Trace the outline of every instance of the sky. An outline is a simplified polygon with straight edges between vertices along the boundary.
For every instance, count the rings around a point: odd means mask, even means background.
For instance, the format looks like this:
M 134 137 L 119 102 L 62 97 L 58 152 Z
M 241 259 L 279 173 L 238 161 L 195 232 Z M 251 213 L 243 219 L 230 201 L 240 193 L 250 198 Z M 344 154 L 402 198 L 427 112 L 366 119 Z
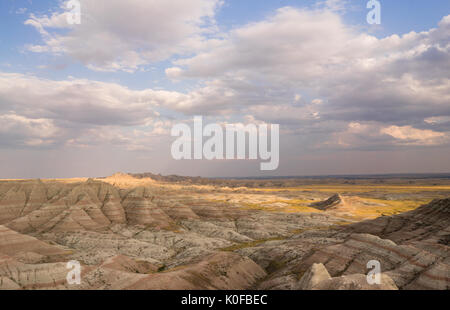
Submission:
M 278 176 L 408 173 L 450 173 L 450 1 L 434 0 L 381 0 L 381 24 L 367 24 L 367 0 L 103 0 L 80 0 L 81 24 L 68 24 L 68 0 L 1 0 L 0 5 L 0 178 L 54 178 L 106 176 L 118 172 L 145 172 L 212 177 Z M 205 123 L 280 124 L 280 162 L 277 171 L 261 171 L 259 160 L 173 160 L 171 128 L 178 123 L 191 124 L 194 116 L 203 116 Z

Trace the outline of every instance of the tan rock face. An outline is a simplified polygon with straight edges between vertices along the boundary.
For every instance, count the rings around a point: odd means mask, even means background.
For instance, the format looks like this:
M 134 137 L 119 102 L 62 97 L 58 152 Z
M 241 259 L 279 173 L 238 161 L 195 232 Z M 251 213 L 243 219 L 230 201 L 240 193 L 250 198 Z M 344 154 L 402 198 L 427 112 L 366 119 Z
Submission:
M 0 203 L 0 207 L 2 211 L 0 214 L 0 224 L 4 224 L 10 221 L 19 217 L 25 207 L 27 198 L 24 190 L 20 186 L 16 186 L 8 190 L 1 200 Z
M 24 208 L 21 213 L 22 217 L 40 208 L 43 204 L 47 202 L 48 199 L 47 194 L 47 189 L 43 182 L 39 180 L 35 181 L 34 181 L 30 188 L 26 191 L 27 200 Z
M 343 276 L 327 280 L 320 283 L 312 289 L 319 290 L 398 290 L 397 286 L 396 286 L 394 281 L 387 275 L 381 273 L 381 279 L 380 284 L 374 284 L 372 285 L 367 282 L 366 275 L 362 274 L 354 274 L 347 276 Z
M 347 275 L 367 272 L 366 263 L 371 260 L 378 260 L 381 264 L 382 271 L 392 278 L 398 287 L 404 289 L 450 289 L 450 271 L 448 242 L 450 222 L 450 199 L 434 201 L 413 211 L 390 217 L 384 217 L 351 225 L 345 228 L 345 232 L 349 233 L 343 242 L 315 250 L 312 255 L 303 260 L 299 268 L 304 269 L 315 263 L 323 263 L 332 276 Z M 357 232 L 367 232 L 371 234 L 357 234 Z
M 313 264 L 310 268 L 300 280 L 298 284 L 298 289 L 303 290 L 398 290 L 398 289 L 393 280 L 386 274 L 380 274 L 380 284 L 369 284 L 367 280 L 367 276 L 363 274 L 355 274 L 332 278 L 323 264 Z
M 326 281 L 331 279 L 331 277 L 327 270 L 323 264 L 318 264 L 314 263 L 310 268 L 303 276 L 300 280 L 298 284 L 298 289 L 303 290 L 310 290 L 314 289 L 319 286 L 319 284 Z
M 109 220 L 112 223 L 125 224 L 127 221 L 126 217 L 125 212 L 121 204 L 121 201 L 120 196 L 108 192 L 105 198 L 103 205 L 101 209 L 104 214 Z
M 112 257 L 104 261 L 101 266 L 102 267 L 116 270 L 131 273 L 146 274 L 153 273 L 157 272 L 161 266 L 156 265 L 146 261 L 138 261 L 124 255 L 117 255 L 119 256 Z
M 450 199 L 438 200 L 411 212 L 343 226 L 337 226 L 350 221 L 335 216 L 340 212 L 347 213 L 364 206 L 354 197 L 336 195 L 302 212 L 280 212 L 290 203 L 277 201 L 292 194 L 283 192 L 278 195 L 255 191 L 247 197 L 245 188 L 238 189 L 161 183 L 144 179 L 135 180 L 129 176 L 118 175 L 104 180 L 137 185 L 119 188 L 101 181 L 89 180 L 85 182 L 22 181 L 0 182 L 0 289 L 250 289 L 449 289 L 449 218 Z M 66 262 L 77 259 L 82 265 L 82 285 L 68 285 Z M 381 263 L 382 284 L 375 286 L 367 284 L 367 263 L 372 259 Z M 269 201 L 270 212 L 260 206 Z M 251 205 L 246 204 L 246 199 L 251 199 Z
M 64 200 L 61 199 L 57 200 L 51 200 L 44 204 L 38 209 L 33 211 L 27 215 L 17 218 L 7 223 L 7 226 L 14 230 L 24 233 L 31 233 L 37 231 L 42 231 L 46 226 L 51 227 L 48 223 L 68 209 L 68 207 Z
M 325 201 L 313 203 L 309 206 L 316 208 L 320 210 L 326 210 L 334 208 L 345 207 L 346 204 L 343 197 L 339 194 L 335 194 Z
M 31 252 L 42 255 L 47 256 L 58 255 L 62 255 L 67 254 L 68 251 L 63 249 L 60 247 L 50 245 L 33 237 L 21 234 L 14 231 L 4 226 L 0 226 L 0 253 L 9 255 L 13 256 L 22 252 Z
M 421 244 L 422 247 L 426 247 L 426 244 L 444 245 L 448 246 L 450 242 L 450 198 L 448 199 L 436 200 L 415 210 L 390 217 L 382 217 L 375 220 L 361 222 L 350 226 L 348 231 L 370 233 L 385 238 L 390 239 L 396 242 Z
M 0 290 L 18 290 L 22 288 L 16 283 L 10 279 L 6 277 L 0 277 Z
M 125 287 L 127 289 L 136 289 L 140 290 L 145 289 L 220 289 L 224 290 L 229 289 L 247 289 L 253 286 L 259 279 L 263 278 L 266 274 L 264 270 L 251 260 L 234 253 L 218 253 L 207 257 L 200 262 L 191 266 L 171 272 L 150 275 L 129 286 Z

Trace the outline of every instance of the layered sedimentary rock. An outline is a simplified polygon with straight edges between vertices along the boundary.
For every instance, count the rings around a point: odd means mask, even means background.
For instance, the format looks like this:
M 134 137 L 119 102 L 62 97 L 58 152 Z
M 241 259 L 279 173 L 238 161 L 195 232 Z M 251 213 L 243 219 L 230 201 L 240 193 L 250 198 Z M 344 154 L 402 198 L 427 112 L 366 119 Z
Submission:
M 69 289 L 135 289 L 140 290 L 159 289 L 248 289 L 267 274 L 258 265 L 249 259 L 233 253 L 218 253 L 207 257 L 202 261 L 187 267 L 172 271 L 160 273 L 155 273 L 157 267 L 150 263 L 137 261 L 123 256 L 117 256 L 107 260 L 99 266 L 82 266 L 81 271 L 82 284 L 78 285 L 67 283 L 67 278 L 68 269 L 65 263 L 38 264 L 27 264 L 21 263 L 7 256 L 0 256 L 0 289 L 46 289 L 50 288 Z
M 398 287 L 404 289 L 450 289 L 450 250 L 448 243 L 450 232 L 450 199 L 443 199 L 434 201 L 415 210 L 390 217 L 383 217 L 373 220 L 365 221 L 348 226 L 343 230 L 348 234 L 344 242 L 315 250 L 312 255 L 302 261 L 300 270 L 307 268 L 314 263 L 323 263 L 332 276 L 367 272 L 367 261 L 376 260 L 380 262 L 382 270 L 393 279 Z
M 351 275 L 332 278 L 323 264 L 313 264 L 300 280 L 298 284 L 297 288 L 301 290 L 398 290 L 398 289 L 393 280 L 386 274 L 380 274 L 380 282 L 371 284 L 367 280 L 367 276 L 364 274 L 353 274 Z
M 57 288 L 58 286 L 65 285 L 67 273 L 68 271 L 65 263 L 35 264 L 27 264 L 19 262 L 7 256 L 0 256 L 0 277 L 7 278 L 6 284 L 10 286 L 13 285 L 23 289 L 44 289 Z
M 313 203 L 309 206 L 316 208 L 320 210 L 327 210 L 333 208 L 339 207 L 340 206 L 344 206 L 345 204 L 344 200 L 342 196 L 338 194 L 336 194 L 327 199 L 328 200 Z
M 448 289 L 450 282 L 449 272 L 450 268 L 445 258 L 412 246 L 402 245 L 398 245 L 389 240 L 381 239 L 373 235 L 361 234 L 352 234 L 345 242 L 316 250 L 313 254 L 303 260 L 298 269 L 303 271 L 315 263 L 322 263 L 332 276 L 359 274 L 364 274 L 368 273 L 367 262 L 375 260 L 380 262 L 381 271 L 392 278 L 398 287 L 404 289 Z
M 24 233 L 30 233 L 42 230 L 45 225 L 50 221 L 68 209 L 68 207 L 65 201 L 61 199 L 56 200 L 52 200 L 44 204 L 38 209 L 33 211 L 27 215 L 17 218 L 5 224 L 12 229 Z
M 29 187 L 25 192 L 27 198 L 26 203 L 20 215 L 23 216 L 28 214 L 40 208 L 43 204 L 47 202 L 48 199 L 47 194 L 47 188 L 41 180 L 36 180 L 31 183 Z
M 121 201 L 120 196 L 108 192 L 106 196 L 105 197 L 103 205 L 101 209 L 105 216 L 109 219 L 111 223 L 114 223 L 125 224 L 127 221 L 126 217 L 125 212 L 121 204 Z
M 0 290 L 18 290 L 22 288 L 16 283 L 10 279 L 6 277 L 0 277 Z
M 250 289 L 255 283 L 266 275 L 263 269 L 250 259 L 234 253 L 226 253 L 222 252 L 207 257 L 200 262 L 184 269 L 169 272 L 150 275 L 131 285 L 126 287 L 128 289 L 218 289 Z
M 122 203 L 125 211 L 128 223 L 134 225 L 138 224 L 141 225 L 150 225 L 155 227 L 166 228 L 174 225 L 173 220 L 162 210 L 155 204 L 153 202 L 154 197 L 145 192 L 145 188 L 137 188 L 126 195 Z
M 352 232 L 363 232 L 368 233 L 392 240 L 398 243 L 408 243 L 421 244 L 422 247 L 427 247 L 427 244 L 436 246 L 443 245 L 449 246 L 450 240 L 450 197 L 449 199 L 435 200 L 430 203 L 412 211 L 388 217 L 381 217 L 377 219 L 369 221 L 365 221 L 351 225 L 348 230 Z
M 10 221 L 19 217 L 25 207 L 27 198 L 24 190 L 19 186 L 14 186 L 5 193 L 0 201 L 0 209 L 2 210 L 0 213 L 0 224 L 4 224 Z
M 66 183 L 35 180 L 0 182 L 0 289 L 43 289 L 50 288 L 73 289 L 372 289 L 449 289 L 449 211 L 450 199 L 437 200 L 412 212 L 357 223 L 335 215 L 346 215 L 367 206 L 367 202 L 354 197 L 337 195 L 313 206 L 318 210 L 308 208 L 301 212 L 277 212 L 282 208 L 274 207 L 269 212 L 257 205 L 262 201 L 267 201 L 275 207 L 287 204 L 276 200 L 292 194 L 284 192 L 279 195 L 252 193 L 251 208 L 245 204 L 246 195 L 239 193 L 216 202 L 216 189 L 196 188 L 192 186 L 165 185 L 135 181 L 140 186 L 119 188 L 101 181 L 74 182 Z M 367 263 L 372 260 L 380 261 L 382 274 L 382 286 L 370 286 L 366 281 Z M 68 285 L 66 262 L 77 259 L 82 265 L 82 285 Z
M 175 220 L 186 220 L 199 219 L 200 217 L 188 206 L 184 204 L 178 203 L 180 202 L 175 202 L 168 200 L 156 199 L 155 202 L 157 205 L 164 209 L 165 213 Z
M 156 265 L 149 262 L 140 260 L 136 260 L 124 255 L 118 255 L 105 260 L 101 265 L 102 267 L 116 270 L 131 273 L 145 274 L 154 273 L 158 271 L 161 266 Z
M 63 249 L 59 247 L 53 246 L 37 239 L 33 237 L 18 233 L 4 226 L 0 225 L 0 254 L 6 254 L 12 256 L 16 255 L 23 252 L 33 252 L 44 256 L 61 255 L 67 254 L 68 251 Z

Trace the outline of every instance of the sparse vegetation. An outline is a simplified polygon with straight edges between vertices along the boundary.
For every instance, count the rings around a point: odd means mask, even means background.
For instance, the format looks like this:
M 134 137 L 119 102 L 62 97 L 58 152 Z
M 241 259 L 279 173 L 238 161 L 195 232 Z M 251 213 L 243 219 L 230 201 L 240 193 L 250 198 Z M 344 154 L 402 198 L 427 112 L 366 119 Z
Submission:
M 36 270 L 37 275 L 28 279 L 31 287 L 51 274 L 53 278 L 60 276 L 58 261 L 78 260 L 86 267 L 86 288 L 122 288 L 123 282 L 141 288 L 178 287 L 207 288 L 214 287 L 237 288 L 226 285 L 239 283 L 241 288 L 263 288 L 281 268 L 294 273 L 281 281 L 279 288 L 284 289 L 295 286 L 301 275 L 309 270 L 310 264 L 302 265 L 315 251 L 319 257 L 342 256 L 334 247 L 350 239 L 348 233 L 354 229 L 376 243 L 381 241 L 367 234 L 389 225 L 391 216 L 413 210 L 437 198 L 443 198 L 448 194 L 449 182 L 432 180 L 437 190 L 431 190 L 432 186 L 423 181 L 405 180 L 402 184 L 379 180 L 350 182 L 338 180 L 289 187 L 298 181 L 257 181 L 261 188 L 234 186 L 232 180 L 223 181 L 226 186 L 215 184 L 188 184 L 157 181 L 146 178 L 138 179 L 121 174 L 109 178 L 81 180 L 21 180 L 0 182 L 0 196 L 3 207 L 0 217 L 0 252 L 20 262 L 25 270 Z M 339 269 L 340 263 L 334 264 L 333 276 L 344 274 L 353 261 L 351 257 L 346 259 L 344 270 Z M 430 228 L 431 235 L 446 226 L 445 218 L 435 227 L 418 227 L 419 234 Z M 376 218 L 377 224 L 367 231 L 364 220 Z M 441 246 L 446 243 L 441 234 L 434 237 Z M 348 246 L 361 246 L 357 235 Z M 8 285 L 17 289 L 18 279 L 14 278 Z M 50 287 L 63 285 L 42 283 Z M 419 224 L 415 223 L 407 229 L 414 229 Z M 143 276 L 155 273 L 143 281 Z

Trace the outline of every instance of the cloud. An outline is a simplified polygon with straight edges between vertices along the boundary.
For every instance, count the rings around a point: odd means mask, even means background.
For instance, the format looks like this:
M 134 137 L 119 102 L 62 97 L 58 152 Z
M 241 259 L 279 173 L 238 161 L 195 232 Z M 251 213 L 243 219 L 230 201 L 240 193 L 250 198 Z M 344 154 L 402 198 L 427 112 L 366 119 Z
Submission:
M 324 126 L 325 122 L 344 124 L 355 122 L 366 123 L 375 122 L 385 127 L 410 125 L 415 128 L 423 127 L 425 118 L 450 116 L 450 80 L 448 76 L 450 69 L 450 16 L 442 18 L 437 28 L 418 33 L 414 32 L 380 38 L 373 36 L 344 23 L 339 14 L 329 8 L 301 9 L 286 7 L 277 10 L 273 15 L 261 21 L 248 24 L 230 31 L 211 48 L 191 57 L 176 60 L 173 67 L 166 70 L 168 77 L 180 80 L 194 78 L 206 81 L 204 87 L 182 109 L 185 113 L 203 111 L 220 114 L 224 111 L 254 115 L 264 121 L 277 119 L 290 126 L 296 121 L 300 132 L 305 133 L 308 128 L 312 128 L 311 117 L 321 126 L 333 133 L 332 129 Z M 390 146 L 392 141 L 384 141 Z
M 352 31 L 344 26 L 339 15 L 327 10 L 302 10 L 286 7 L 277 10 L 275 15 L 263 21 L 246 25 L 233 30 L 211 49 L 187 59 L 180 59 L 174 63 L 179 67 L 168 73 L 189 77 L 215 77 L 230 73 L 256 77 L 262 73 L 273 78 L 286 77 L 286 79 L 295 77 L 312 78 L 321 76 L 323 72 L 323 66 L 331 61 L 337 50 L 343 49 L 352 37 Z M 299 71 L 298 65 L 303 65 Z M 180 67 L 186 67 L 182 72 Z
M 337 12 L 344 12 L 347 10 L 348 4 L 349 4 L 347 0 L 328 0 L 324 1 L 320 1 L 316 3 L 316 7 L 324 7 L 332 11 Z
M 155 117 L 155 106 L 170 96 L 168 92 L 148 90 L 140 91 L 131 90 L 119 84 L 77 79 L 58 81 L 44 79 L 29 75 L 5 73 L 0 73 L 0 99 L 3 103 L 0 107 L 0 112 L 16 111 L 29 118 L 46 118 L 66 122 L 88 125 L 109 125 L 128 126 L 144 124 L 147 120 Z
M 21 14 L 25 14 L 27 12 L 27 8 L 21 8 L 17 9 L 15 13 L 20 15 Z
M 324 146 L 345 149 L 374 150 L 380 150 L 391 149 L 400 146 L 429 146 L 448 145 L 450 141 L 450 132 L 440 132 L 427 129 L 420 129 L 409 126 L 387 126 L 382 123 L 376 122 L 352 122 L 347 124 L 346 128 L 338 130 L 324 144 Z
M 320 114 L 316 109 L 314 104 L 307 104 L 300 106 L 294 106 L 287 104 L 277 105 L 273 106 L 265 105 L 253 105 L 249 107 L 246 111 L 255 117 L 260 120 L 270 121 L 272 123 L 281 123 L 285 125 L 294 124 L 298 126 L 303 126 L 312 121 L 320 120 Z
M 430 117 L 424 120 L 425 123 L 434 125 L 437 124 L 441 124 L 450 123 L 450 116 L 439 116 L 437 117 Z
M 2 145 L 26 147 L 56 147 L 65 145 L 85 147 L 104 144 L 121 145 L 128 149 L 135 149 L 144 148 L 151 144 L 151 140 L 168 132 L 170 122 L 159 116 L 158 109 L 177 99 L 181 95 L 175 92 L 155 91 L 150 89 L 139 91 L 130 89 L 118 84 L 87 80 L 81 80 L 75 79 L 60 81 L 49 80 L 27 75 L 0 72 L 0 134 L 2 138 Z
M 302 145 L 317 147 L 380 149 L 402 146 L 447 145 L 449 128 L 445 120 L 450 114 L 450 16 L 443 17 L 435 29 L 379 38 L 345 23 L 340 14 L 342 1 L 327 1 L 326 5 L 305 9 L 286 7 L 277 10 L 265 19 L 235 28 L 226 33 L 215 33 L 214 14 L 220 3 L 216 1 L 194 0 L 189 7 L 184 2 L 170 1 L 155 10 L 151 1 L 137 1 L 133 6 L 124 2 L 99 0 L 84 11 L 81 25 L 64 27 L 60 12 L 49 16 L 32 17 L 26 22 L 40 31 L 45 44 L 30 49 L 70 55 L 95 70 L 121 70 L 132 71 L 144 65 L 170 58 L 173 64 L 166 70 L 166 75 L 173 80 L 194 80 L 197 85 L 188 91 L 141 90 L 134 91 L 117 84 L 84 80 L 50 81 L 21 75 L 0 76 L 0 99 L 7 103 L 4 113 L 21 111 L 22 116 L 34 119 L 51 119 L 57 125 L 73 123 L 75 127 L 87 126 L 89 130 L 70 139 L 74 145 L 87 145 L 101 141 L 114 141 L 134 148 L 133 143 L 146 136 L 147 132 L 164 134 L 166 129 L 155 125 L 159 119 L 158 110 L 163 109 L 174 115 L 208 115 L 218 121 L 247 118 L 260 122 L 280 123 L 283 132 L 302 139 Z M 131 132 L 122 129 L 134 126 L 157 126 Z M 177 14 L 170 14 L 178 6 Z M 121 20 L 137 21 L 129 24 Z M 64 31 L 53 31 L 65 27 Z
M 31 119 L 11 113 L 9 114 L 0 115 L 0 145 L 4 147 L 46 147 L 55 144 L 57 139 L 62 134 L 52 120 L 46 119 Z
M 440 144 L 444 141 L 448 141 L 448 136 L 446 133 L 431 131 L 433 130 L 422 130 L 414 128 L 410 126 L 401 126 L 403 127 L 395 126 L 391 126 L 386 128 L 382 128 L 380 132 L 383 134 L 389 135 L 400 141 L 400 143 L 404 144 L 421 145 L 431 145 Z
M 67 1 L 63 2 L 58 10 L 49 15 L 36 16 L 32 14 L 24 24 L 32 26 L 38 30 L 44 41 L 42 45 L 29 45 L 28 50 L 35 52 L 47 52 L 58 55 L 68 55 L 92 69 L 102 71 L 134 71 L 143 66 L 166 59 L 173 55 L 189 54 L 201 48 L 205 43 L 204 35 L 215 30 L 214 14 L 221 2 L 217 0 L 192 0 L 188 2 L 183 0 L 158 1 L 154 0 L 132 0 L 128 1 L 116 0 L 81 0 L 81 25 L 68 25 L 67 20 L 68 9 L 66 7 Z

